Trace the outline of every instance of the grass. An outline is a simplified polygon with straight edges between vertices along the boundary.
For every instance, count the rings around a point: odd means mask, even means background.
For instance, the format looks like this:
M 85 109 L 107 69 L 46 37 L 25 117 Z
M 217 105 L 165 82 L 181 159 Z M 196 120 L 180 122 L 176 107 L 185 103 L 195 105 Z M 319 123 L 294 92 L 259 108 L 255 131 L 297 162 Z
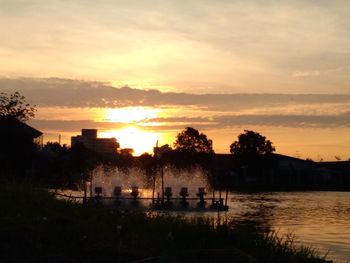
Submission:
M 57 200 L 47 192 L 38 190 L 27 184 L 21 184 L 2 182 L 0 186 L 0 262 L 7 262 L 116 262 L 255 262 L 323 262 L 311 248 L 296 246 L 290 237 L 281 238 L 272 233 L 260 235 L 253 224 L 238 225 L 233 222 L 228 222 L 218 225 L 209 219 L 203 218 L 195 218 L 189 219 L 167 215 L 137 212 L 119 211 L 94 204 L 83 205 L 67 201 Z

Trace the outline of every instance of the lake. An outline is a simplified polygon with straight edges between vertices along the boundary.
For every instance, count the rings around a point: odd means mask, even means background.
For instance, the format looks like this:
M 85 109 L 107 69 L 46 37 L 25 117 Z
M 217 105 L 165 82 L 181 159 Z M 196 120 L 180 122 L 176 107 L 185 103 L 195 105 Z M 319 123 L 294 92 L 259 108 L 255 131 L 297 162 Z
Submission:
M 278 232 L 279 236 L 290 233 L 294 233 L 296 241 L 304 245 L 311 246 L 319 251 L 322 256 L 328 254 L 327 259 L 331 259 L 338 263 L 350 261 L 350 192 L 319 192 L 312 191 L 308 192 L 275 192 L 253 193 L 249 194 L 245 193 L 230 193 L 228 199 L 229 211 L 220 213 L 221 218 L 227 218 L 239 222 L 248 220 L 256 222 L 263 228 L 273 230 Z M 217 217 L 216 212 L 190 212 L 184 214 L 190 216 L 202 216 Z M 151 197 L 151 189 L 141 189 L 141 197 Z M 144 207 L 148 207 L 150 200 L 144 202 Z M 130 196 L 129 189 L 124 195 Z M 78 193 L 65 193 L 76 195 Z M 209 193 L 207 197 L 211 196 Z
M 230 208 L 226 215 L 234 220 L 252 220 L 257 222 L 263 226 L 277 231 L 281 235 L 292 232 L 298 241 L 318 249 L 323 256 L 328 252 L 328 258 L 341 262 L 350 262 L 350 192 L 271 192 L 267 193 L 260 193 L 248 194 L 230 193 L 229 204 Z

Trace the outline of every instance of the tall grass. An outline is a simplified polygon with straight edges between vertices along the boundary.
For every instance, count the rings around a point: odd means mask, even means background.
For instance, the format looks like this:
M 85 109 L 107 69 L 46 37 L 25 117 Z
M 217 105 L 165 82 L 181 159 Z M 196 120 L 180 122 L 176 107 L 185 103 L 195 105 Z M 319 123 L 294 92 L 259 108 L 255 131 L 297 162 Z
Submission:
M 91 203 L 84 206 L 76 203 L 55 199 L 49 192 L 38 190 L 27 184 L 19 184 L 2 182 L 0 186 L 0 262 L 7 262 L 152 262 L 281 262 L 324 262 L 313 249 L 296 245 L 291 237 L 280 238 L 276 233 L 260 234 L 252 224 L 238 224 L 230 221 L 218 224 L 207 218 L 193 218 L 189 219 L 179 216 L 171 216 L 167 214 L 121 211 Z

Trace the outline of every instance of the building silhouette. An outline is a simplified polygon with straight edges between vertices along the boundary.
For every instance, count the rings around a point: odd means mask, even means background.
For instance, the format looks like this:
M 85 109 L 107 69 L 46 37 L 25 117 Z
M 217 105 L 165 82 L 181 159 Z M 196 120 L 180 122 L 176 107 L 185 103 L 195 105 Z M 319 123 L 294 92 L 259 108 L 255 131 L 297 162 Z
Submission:
M 71 139 L 71 146 L 74 147 L 77 143 L 81 143 L 82 144 L 87 148 L 93 150 L 97 153 L 102 154 L 113 154 L 117 152 L 117 150 L 120 146 L 116 139 L 117 138 L 98 138 L 97 135 L 98 130 L 96 129 L 82 129 L 81 134 L 82 135 L 72 136 Z
M 235 187 L 239 189 L 248 188 L 252 188 L 256 186 L 269 187 L 276 189 L 302 189 L 326 189 L 337 189 L 350 187 L 350 162 L 314 162 L 280 154 L 272 153 L 269 164 L 263 163 L 259 166 L 255 164 L 238 165 L 234 163 L 232 154 L 215 154 L 211 164 L 212 184 L 217 185 L 221 182 L 234 188 Z
M 0 150 L 0 174 L 7 175 L 20 175 L 24 176 L 31 167 L 33 158 L 37 150 L 42 144 L 42 137 L 43 133 L 24 123 L 12 116 L 0 116 L 0 136 L 2 139 Z

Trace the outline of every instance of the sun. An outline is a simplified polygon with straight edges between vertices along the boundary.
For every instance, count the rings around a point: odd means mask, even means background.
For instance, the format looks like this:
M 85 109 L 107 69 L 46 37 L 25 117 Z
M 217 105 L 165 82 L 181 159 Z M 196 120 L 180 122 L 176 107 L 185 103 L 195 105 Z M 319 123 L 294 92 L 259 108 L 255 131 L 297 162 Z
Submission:
M 138 156 L 146 152 L 151 153 L 153 152 L 153 148 L 156 145 L 159 135 L 158 133 L 146 131 L 136 127 L 131 126 L 120 130 L 116 130 L 101 132 L 101 136 L 106 137 L 115 137 L 120 144 L 120 148 L 132 148 L 134 151 L 133 155 Z

